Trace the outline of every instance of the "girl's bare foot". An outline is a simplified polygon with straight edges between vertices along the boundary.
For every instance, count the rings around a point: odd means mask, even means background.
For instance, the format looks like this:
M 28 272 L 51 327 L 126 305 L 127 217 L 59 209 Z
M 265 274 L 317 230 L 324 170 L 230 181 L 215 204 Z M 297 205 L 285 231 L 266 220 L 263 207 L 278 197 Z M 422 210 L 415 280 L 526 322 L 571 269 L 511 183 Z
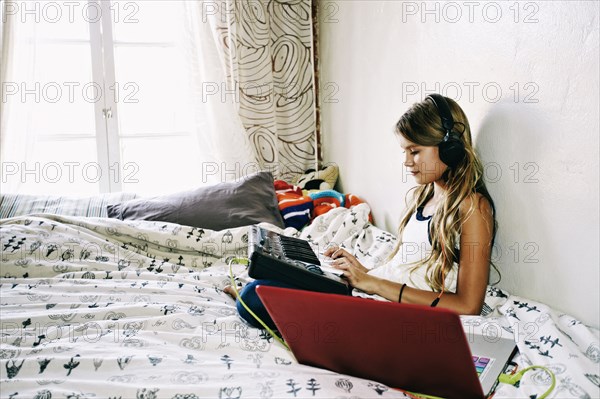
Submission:
M 235 288 L 230 285 L 228 285 L 223 288 L 223 291 L 230 296 L 235 300 L 236 299 L 238 294 Z

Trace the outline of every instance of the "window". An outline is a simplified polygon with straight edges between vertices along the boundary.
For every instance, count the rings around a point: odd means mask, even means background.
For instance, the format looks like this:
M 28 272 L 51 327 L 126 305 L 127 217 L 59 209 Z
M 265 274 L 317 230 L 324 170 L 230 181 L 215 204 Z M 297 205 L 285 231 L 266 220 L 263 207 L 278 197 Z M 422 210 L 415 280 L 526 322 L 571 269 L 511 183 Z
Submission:
M 72 2 L 14 2 L 12 12 L 18 12 L 12 80 L 3 83 L 3 101 L 9 101 L 10 130 L 6 144 L 11 150 L 3 160 L 3 191 L 60 194 L 96 194 L 102 192 L 133 191 L 142 194 L 158 194 L 189 188 L 196 184 L 189 176 L 200 170 L 199 143 L 195 128 L 195 115 L 191 99 L 185 29 L 185 3 L 177 1 L 92 1 Z

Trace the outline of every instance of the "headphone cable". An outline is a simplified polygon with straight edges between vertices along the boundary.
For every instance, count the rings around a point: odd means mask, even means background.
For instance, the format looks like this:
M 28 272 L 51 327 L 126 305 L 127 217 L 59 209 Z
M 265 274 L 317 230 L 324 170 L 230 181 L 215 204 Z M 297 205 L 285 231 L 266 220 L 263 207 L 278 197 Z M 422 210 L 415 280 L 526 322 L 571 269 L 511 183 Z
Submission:
M 249 261 L 247 258 L 242 258 L 234 257 L 229 260 L 228 263 L 230 275 L 230 281 L 232 286 L 236 293 L 236 298 L 248 313 L 253 316 L 266 331 L 275 339 L 279 342 L 289 351 L 290 349 L 283 339 L 276 334 L 271 328 L 267 326 L 265 322 L 258 317 L 242 299 L 240 293 L 237 288 L 234 278 L 232 267 L 234 261 L 238 264 L 242 264 L 247 265 Z
M 551 384 L 548 390 L 547 390 L 537 398 L 540 399 L 544 399 L 548 397 L 554 390 L 556 386 L 556 378 L 554 373 L 548 368 L 544 366 L 538 365 L 533 365 L 525 368 L 513 375 L 506 374 L 502 374 L 498 377 L 499 382 L 509 384 L 514 386 L 516 384 L 520 381 L 525 373 L 531 370 L 540 369 L 546 372 L 550 376 L 551 380 Z

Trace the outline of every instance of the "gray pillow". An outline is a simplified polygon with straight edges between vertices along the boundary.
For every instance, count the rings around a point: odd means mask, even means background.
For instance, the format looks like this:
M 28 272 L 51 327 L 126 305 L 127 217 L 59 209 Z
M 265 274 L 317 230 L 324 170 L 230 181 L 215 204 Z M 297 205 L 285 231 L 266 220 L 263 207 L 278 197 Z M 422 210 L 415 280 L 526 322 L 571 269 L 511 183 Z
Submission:
M 278 207 L 273 178 L 270 172 L 258 172 L 234 182 L 226 182 L 174 194 L 149 198 L 139 198 L 115 204 L 107 205 L 107 212 L 109 217 L 125 220 L 139 220 L 162 221 L 215 230 L 219 230 L 265 222 L 284 228 L 284 223 Z

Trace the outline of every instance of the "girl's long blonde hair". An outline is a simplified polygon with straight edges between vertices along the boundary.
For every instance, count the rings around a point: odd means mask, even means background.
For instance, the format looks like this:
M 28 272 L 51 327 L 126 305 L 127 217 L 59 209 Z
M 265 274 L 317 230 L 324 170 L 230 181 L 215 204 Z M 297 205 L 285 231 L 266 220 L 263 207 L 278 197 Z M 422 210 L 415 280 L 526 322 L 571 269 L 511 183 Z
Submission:
M 447 169 L 442 177 L 446 183 L 446 193 L 431 219 L 430 232 L 432 250 L 424 259 L 413 267 L 411 272 L 422 266 L 426 267 L 427 282 L 434 291 L 441 292 L 444 278 L 451 271 L 454 261 L 458 256 L 456 249 L 459 243 L 462 222 L 472 213 L 472 209 L 461 217 L 460 205 L 466 198 L 475 193 L 479 193 L 488 200 L 492 208 L 493 226 L 491 245 L 493 247 L 497 226 L 494 203 L 486 187 L 483 177 L 483 166 L 473 148 L 469 122 L 464 112 L 454 100 L 445 97 L 454 120 L 454 131 L 459 133 L 465 148 L 465 157 L 456 167 Z M 445 136 L 439 111 L 433 101 L 427 99 L 414 105 L 397 121 L 395 132 L 415 144 L 425 146 L 437 146 Z M 393 259 L 402 245 L 402 236 L 407 223 L 420 206 L 424 206 L 434 194 L 434 182 L 412 188 L 407 195 L 413 192 L 413 196 L 402 217 L 397 235 L 399 240 L 388 259 Z M 498 270 L 490 260 L 494 269 Z

